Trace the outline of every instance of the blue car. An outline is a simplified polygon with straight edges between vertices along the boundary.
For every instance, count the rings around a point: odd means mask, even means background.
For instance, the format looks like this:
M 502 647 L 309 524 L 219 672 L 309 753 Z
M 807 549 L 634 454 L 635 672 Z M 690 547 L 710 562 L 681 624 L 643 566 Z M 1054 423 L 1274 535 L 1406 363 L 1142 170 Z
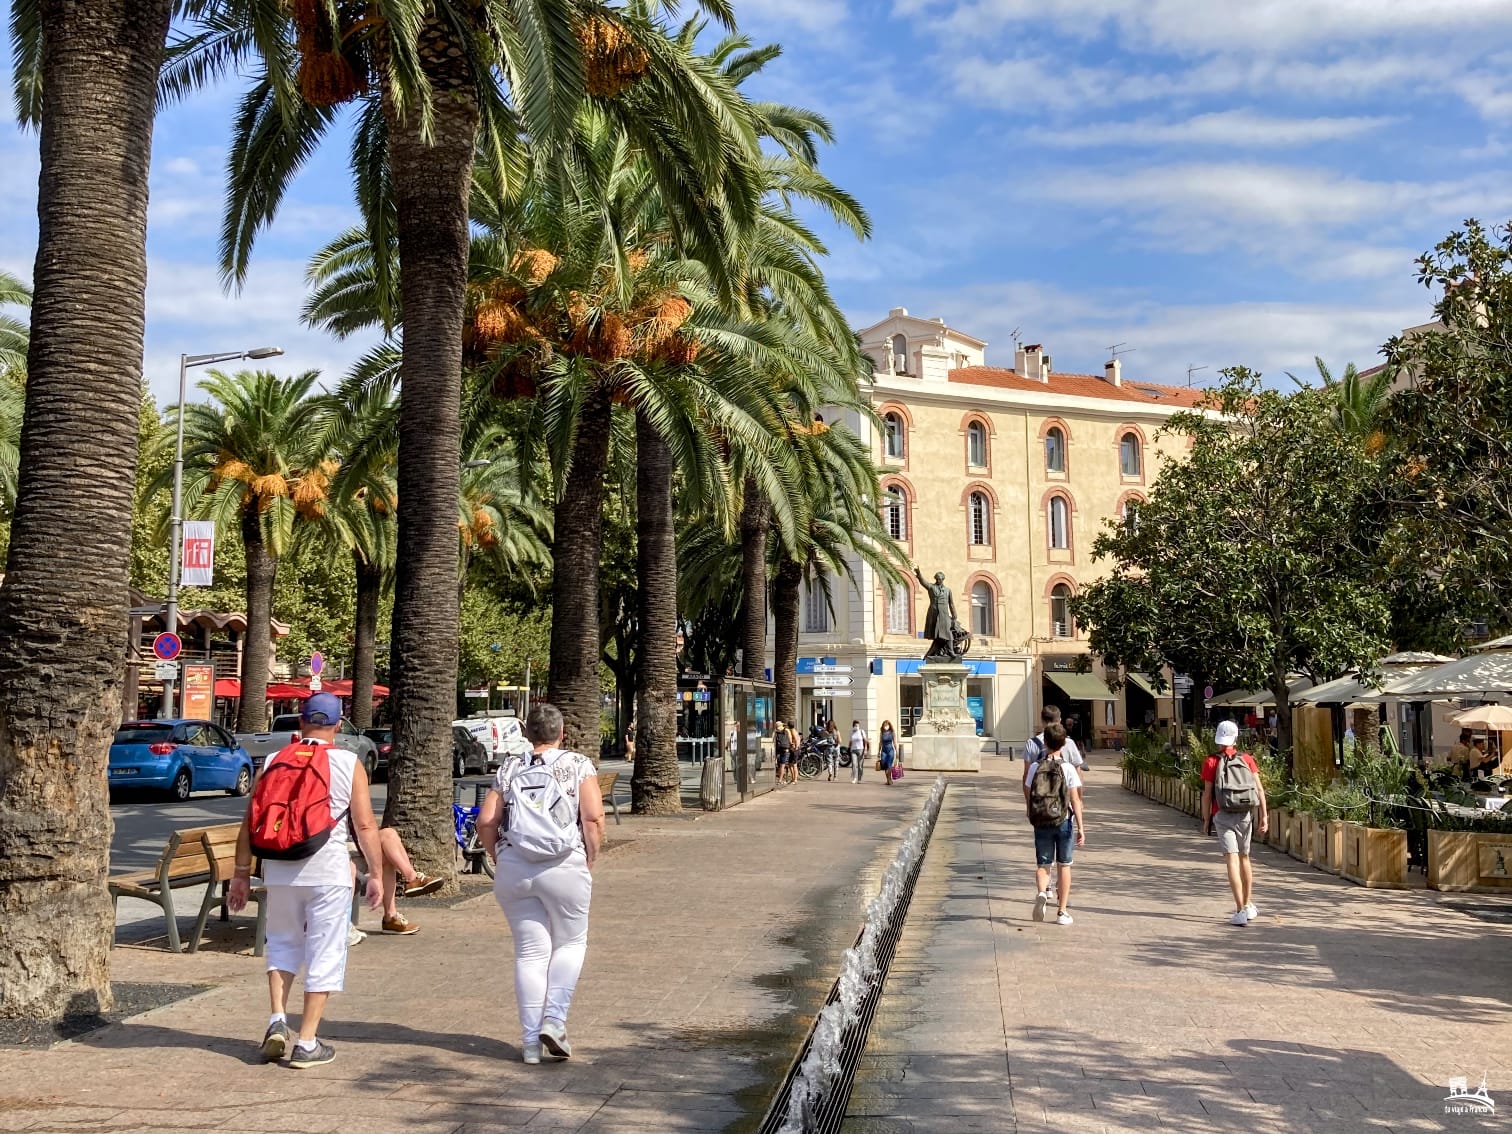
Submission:
M 251 757 L 227 732 L 209 721 L 178 719 L 127 722 L 118 728 L 110 750 L 109 779 L 110 787 L 140 787 L 167 791 L 172 799 L 186 801 L 193 791 L 223 790 L 237 797 L 250 793 L 254 772 Z

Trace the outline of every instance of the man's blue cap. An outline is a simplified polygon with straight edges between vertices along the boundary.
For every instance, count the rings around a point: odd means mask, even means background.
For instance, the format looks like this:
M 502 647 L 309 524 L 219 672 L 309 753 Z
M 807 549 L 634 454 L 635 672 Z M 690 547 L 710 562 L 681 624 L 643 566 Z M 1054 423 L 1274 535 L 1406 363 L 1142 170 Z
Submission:
M 329 693 L 320 693 L 310 696 L 305 702 L 301 712 L 301 720 L 306 723 L 321 726 L 328 726 L 339 722 L 342 715 L 342 706 L 339 698 Z

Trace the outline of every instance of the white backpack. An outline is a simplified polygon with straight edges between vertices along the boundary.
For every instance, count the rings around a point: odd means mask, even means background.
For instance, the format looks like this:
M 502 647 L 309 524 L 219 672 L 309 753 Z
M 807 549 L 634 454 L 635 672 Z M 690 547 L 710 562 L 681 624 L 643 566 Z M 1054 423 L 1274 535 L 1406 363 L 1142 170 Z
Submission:
M 533 862 L 553 862 L 563 859 L 580 846 L 579 811 L 575 796 L 569 797 L 557 775 L 554 765 L 564 759 L 571 759 L 575 767 L 581 758 L 562 749 L 541 754 L 545 762 L 531 763 L 534 758 L 512 757 L 500 772 L 505 813 L 501 842 L 511 846 L 521 857 Z

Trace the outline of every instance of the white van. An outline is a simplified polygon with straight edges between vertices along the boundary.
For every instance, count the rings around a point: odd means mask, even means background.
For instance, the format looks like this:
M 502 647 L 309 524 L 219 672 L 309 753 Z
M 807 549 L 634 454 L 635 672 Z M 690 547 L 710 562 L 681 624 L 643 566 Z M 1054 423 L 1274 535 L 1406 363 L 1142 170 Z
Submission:
M 490 770 L 495 769 L 507 755 L 530 755 L 532 747 L 524 735 L 522 725 L 518 718 L 511 716 L 489 716 L 455 720 L 452 725 L 466 729 L 481 742 L 489 754 Z

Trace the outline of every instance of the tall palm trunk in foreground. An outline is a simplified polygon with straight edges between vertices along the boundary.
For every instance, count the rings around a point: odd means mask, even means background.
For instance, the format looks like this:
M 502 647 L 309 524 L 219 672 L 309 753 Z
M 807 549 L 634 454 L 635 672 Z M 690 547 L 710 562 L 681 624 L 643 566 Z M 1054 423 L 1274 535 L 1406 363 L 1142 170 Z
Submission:
M 798 701 L 796 667 L 801 595 L 802 569 L 797 562 L 784 558 L 779 565 L 773 587 L 774 629 L 774 675 L 776 686 L 775 718 L 791 725 L 797 726 Z
M 383 570 L 358 551 L 353 551 L 353 560 L 356 586 L 353 666 L 352 723 L 361 730 L 371 726 L 373 714 L 373 686 L 375 682 L 375 661 L 377 628 L 382 588 Z
M 643 412 L 637 416 L 637 619 L 640 633 L 637 672 L 637 715 L 636 758 L 632 782 L 633 809 L 639 814 L 670 814 L 681 810 L 681 779 L 676 750 L 677 716 L 677 643 L 676 558 L 672 490 L 672 456 L 669 446 Z
M 272 598 L 276 575 L 277 561 L 265 542 L 261 521 L 260 502 L 256 496 L 243 508 L 240 525 L 245 555 L 247 610 L 247 632 L 243 651 L 241 677 L 242 685 L 237 727 L 240 732 L 259 732 L 267 728 L 267 687 L 273 650 L 269 631 L 272 614 Z
M 42 1018 L 102 1011 L 111 1007 L 108 961 L 115 919 L 104 887 L 112 829 L 108 807 L 107 764 L 110 739 L 121 718 L 130 536 L 137 456 L 146 276 L 145 240 L 149 164 L 157 78 L 168 28 L 171 0 L 48 0 L 40 5 L 43 39 L 38 242 L 18 495 L 4 585 L 0 590 L 0 926 L 0 1016 Z
M 586 395 L 579 413 L 566 483 L 554 511 L 551 651 L 548 699 L 561 710 L 567 723 L 569 743 L 593 757 L 598 753 L 600 712 L 599 569 L 606 467 L 609 453 L 611 410 L 609 393 L 597 387 Z
M 740 518 L 740 531 L 742 562 L 743 602 L 741 615 L 742 631 L 742 677 L 758 681 L 764 676 L 765 664 L 767 605 L 767 548 L 771 519 L 771 507 L 753 477 L 747 477 L 744 486 L 744 501 Z
M 435 91 L 433 138 L 425 141 L 416 107 L 401 115 L 386 94 L 391 174 L 397 215 L 401 300 L 404 315 L 397 476 L 398 522 L 391 664 L 395 716 L 389 792 L 383 823 L 397 829 L 419 870 L 449 878 L 455 869 L 449 806 L 451 799 L 451 721 L 455 714 L 459 630 L 457 501 L 459 485 L 462 342 L 469 239 L 468 205 L 479 116 L 471 72 L 460 48 L 452 46 L 450 27 L 432 15 L 420 33 L 422 63 Z

